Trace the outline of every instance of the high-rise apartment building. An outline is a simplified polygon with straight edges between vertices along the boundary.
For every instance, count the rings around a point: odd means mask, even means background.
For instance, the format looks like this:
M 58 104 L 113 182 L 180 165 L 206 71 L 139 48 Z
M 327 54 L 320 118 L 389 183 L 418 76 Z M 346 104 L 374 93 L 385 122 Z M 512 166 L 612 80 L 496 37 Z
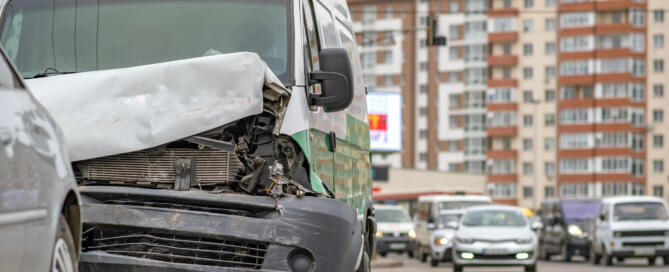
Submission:
M 348 0 L 356 22 L 371 13 L 380 21 L 388 5 L 401 5 L 396 34 L 404 43 L 397 49 L 403 52 L 401 71 L 404 85 L 398 87 L 403 96 L 403 149 L 399 154 L 381 156 L 375 163 L 390 164 L 391 157 L 400 167 L 487 174 L 486 190 L 497 202 L 537 208 L 545 197 L 599 197 L 624 194 L 647 194 L 668 197 L 669 183 L 665 162 L 669 163 L 669 146 L 664 145 L 665 135 L 669 135 L 669 120 L 665 121 L 664 112 L 669 110 L 669 96 L 664 89 L 669 87 L 669 78 L 665 72 L 665 35 L 669 40 L 669 24 L 664 17 L 669 1 L 663 0 Z M 447 47 L 426 47 L 428 18 L 437 18 L 438 35 L 448 37 Z M 366 71 L 376 76 L 373 81 L 378 85 L 384 67 L 378 64 Z M 356 30 L 366 36 L 362 24 L 356 24 Z

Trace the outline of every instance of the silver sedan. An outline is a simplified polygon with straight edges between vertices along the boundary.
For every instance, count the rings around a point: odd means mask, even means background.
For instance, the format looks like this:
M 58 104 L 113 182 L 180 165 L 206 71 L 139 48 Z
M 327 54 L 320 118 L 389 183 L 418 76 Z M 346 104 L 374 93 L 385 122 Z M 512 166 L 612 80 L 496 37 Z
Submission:
M 526 271 L 536 271 L 537 256 L 536 252 L 537 246 L 537 238 L 532 228 L 537 226 L 531 226 L 520 208 L 508 206 L 494 205 L 478 206 L 467 209 L 454 235 L 453 251 L 454 272 L 462 271 L 464 266 L 523 266 Z

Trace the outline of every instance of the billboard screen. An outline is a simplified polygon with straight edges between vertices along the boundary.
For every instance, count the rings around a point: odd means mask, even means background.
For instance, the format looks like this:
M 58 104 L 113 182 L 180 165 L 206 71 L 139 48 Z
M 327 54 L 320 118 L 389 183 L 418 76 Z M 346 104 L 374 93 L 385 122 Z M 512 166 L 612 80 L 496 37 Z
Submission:
M 401 95 L 398 93 L 371 92 L 367 94 L 367 104 L 368 108 L 370 133 L 370 146 L 372 151 L 399 151 L 401 148 Z

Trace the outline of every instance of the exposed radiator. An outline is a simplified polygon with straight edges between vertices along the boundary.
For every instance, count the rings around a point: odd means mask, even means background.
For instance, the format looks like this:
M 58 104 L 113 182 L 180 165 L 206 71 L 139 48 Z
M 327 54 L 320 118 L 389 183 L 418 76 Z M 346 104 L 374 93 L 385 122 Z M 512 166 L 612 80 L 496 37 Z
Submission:
M 113 184 L 131 184 L 179 189 L 180 183 L 183 188 L 184 179 L 188 180 L 189 185 L 193 187 L 223 184 L 236 180 L 235 175 L 241 167 L 241 163 L 233 153 L 209 148 L 199 149 L 176 148 L 160 151 L 146 150 L 94 159 L 76 164 L 82 173 L 83 178 L 90 181 Z

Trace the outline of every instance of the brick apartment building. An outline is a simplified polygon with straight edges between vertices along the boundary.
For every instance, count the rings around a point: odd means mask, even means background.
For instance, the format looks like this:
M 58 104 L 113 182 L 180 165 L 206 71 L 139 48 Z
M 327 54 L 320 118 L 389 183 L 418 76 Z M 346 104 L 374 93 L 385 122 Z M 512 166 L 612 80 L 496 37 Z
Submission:
M 373 91 L 401 92 L 403 99 L 403 148 L 400 152 L 375 154 L 372 161 L 375 165 L 459 172 L 487 175 L 486 191 L 498 202 L 536 208 L 543 199 L 551 197 L 596 197 L 624 194 L 647 194 L 668 197 L 669 180 L 664 165 L 669 158 L 669 148 L 664 145 L 664 135 L 669 134 L 669 125 L 663 119 L 669 100 L 664 94 L 669 78 L 664 71 L 665 46 L 664 37 L 669 34 L 669 22 L 665 22 L 664 13 L 669 7 L 669 1 L 661 0 L 348 0 L 360 44 L 366 82 Z M 438 35 L 448 37 L 448 46 L 428 48 L 426 26 L 430 15 L 438 19 Z

